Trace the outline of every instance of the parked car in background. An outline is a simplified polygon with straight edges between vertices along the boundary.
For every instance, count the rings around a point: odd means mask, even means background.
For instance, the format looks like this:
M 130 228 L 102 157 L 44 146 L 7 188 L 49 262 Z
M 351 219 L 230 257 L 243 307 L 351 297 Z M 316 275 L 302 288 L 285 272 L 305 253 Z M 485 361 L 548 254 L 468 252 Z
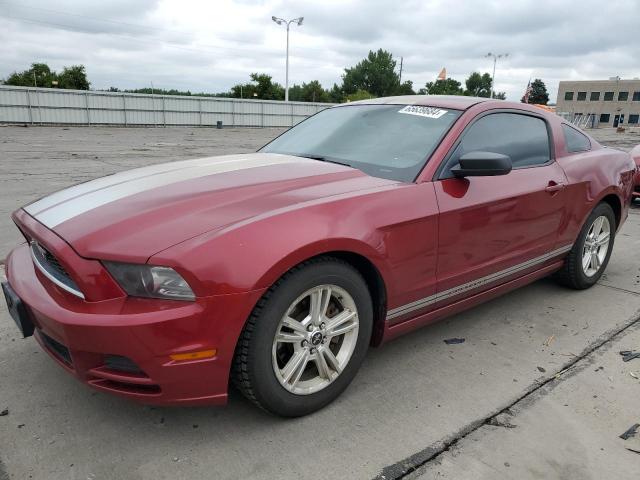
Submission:
M 628 213 L 634 187 L 635 166 L 629 154 L 605 147 L 553 114 L 525 104 L 469 97 L 410 96 L 375 99 L 328 108 L 289 130 L 255 153 L 184 161 L 137 169 L 74 186 L 36 201 L 12 214 L 26 241 L 7 258 L 4 290 L 11 313 L 25 337 L 33 334 L 45 351 L 64 369 L 93 388 L 143 402 L 167 405 L 225 404 L 230 380 L 256 405 L 279 416 L 301 416 L 321 408 L 339 396 L 355 376 L 369 348 L 549 275 L 575 290 L 593 286 L 607 267 L 616 236 Z
M 631 151 L 631 155 L 636 165 L 636 174 L 635 187 L 633 195 L 636 200 L 640 200 L 640 144 Z

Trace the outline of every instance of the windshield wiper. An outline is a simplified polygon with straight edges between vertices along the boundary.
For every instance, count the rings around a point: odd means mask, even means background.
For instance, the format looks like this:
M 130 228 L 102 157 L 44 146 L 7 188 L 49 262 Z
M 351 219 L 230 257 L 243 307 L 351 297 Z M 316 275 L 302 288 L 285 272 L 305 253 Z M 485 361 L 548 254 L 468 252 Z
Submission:
M 317 160 L 341 165 L 349 167 L 351 167 L 351 165 L 350 164 L 335 160 L 321 155 L 311 154 L 295 154 L 295 156 Z

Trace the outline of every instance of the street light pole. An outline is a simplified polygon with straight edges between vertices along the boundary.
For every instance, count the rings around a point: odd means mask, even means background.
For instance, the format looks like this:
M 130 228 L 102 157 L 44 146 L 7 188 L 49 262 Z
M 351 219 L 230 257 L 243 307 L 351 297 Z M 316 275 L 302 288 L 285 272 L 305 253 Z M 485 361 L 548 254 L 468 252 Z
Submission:
M 490 52 L 484 57 L 487 58 L 493 58 L 493 70 L 491 88 L 491 98 L 495 98 L 495 87 L 494 89 L 495 81 L 495 73 L 497 60 L 500 58 L 505 57 L 505 58 L 509 56 L 509 53 L 494 54 Z
M 286 62 L 285 85 L 285 102 L 288 102 L 289 76 L 289 38 L 290 24 L 291 23 L 287 22 L 286 29 Z
M 288 20 L 272 16 L 272 20 L 279 25 L 286 25 L 286 64 L 285 87 L 285 102 L 288 102 L 289 80 L 289 32 L 291 23 L 296 23 L 300 26 L 302 25 L 304 17 L 299 17 L 294 19 Z

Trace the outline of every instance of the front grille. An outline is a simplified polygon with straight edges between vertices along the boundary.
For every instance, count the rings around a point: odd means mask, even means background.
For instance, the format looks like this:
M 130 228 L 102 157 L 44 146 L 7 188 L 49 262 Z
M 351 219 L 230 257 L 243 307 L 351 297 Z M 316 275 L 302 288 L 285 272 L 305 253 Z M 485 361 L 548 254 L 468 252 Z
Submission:
M 72 361 L 70 353 L 67 347 L 61 344 L 55 340 L 43 333 L 39 332 L 45 346 L 64 362 L 66 364 L 70 366 L 72 365 Z
M 70 276 L 54 255 L 35 240 L 30 242 L 32 256 L 35 264 L 42 273 L 54 283 L 69 292 L 84 299 L 84 297 L 77 285 Z
M 46 262 L 61 276 L 65 278 L 70 278 L 68 272 L 63 268 L 55 257 L 47 250 L 41 247 L 43 251 Z

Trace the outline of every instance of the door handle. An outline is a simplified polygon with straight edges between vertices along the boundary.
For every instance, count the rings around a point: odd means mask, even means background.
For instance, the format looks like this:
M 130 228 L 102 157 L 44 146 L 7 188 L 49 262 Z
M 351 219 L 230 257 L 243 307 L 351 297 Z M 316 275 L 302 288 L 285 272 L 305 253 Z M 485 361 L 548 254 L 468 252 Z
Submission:
M 562 183 L 557 183 L 553 181 L 550 181 L 548 185 L 545 189 L 546 192 L 554 194 L 564 189 L 566 184 Z

